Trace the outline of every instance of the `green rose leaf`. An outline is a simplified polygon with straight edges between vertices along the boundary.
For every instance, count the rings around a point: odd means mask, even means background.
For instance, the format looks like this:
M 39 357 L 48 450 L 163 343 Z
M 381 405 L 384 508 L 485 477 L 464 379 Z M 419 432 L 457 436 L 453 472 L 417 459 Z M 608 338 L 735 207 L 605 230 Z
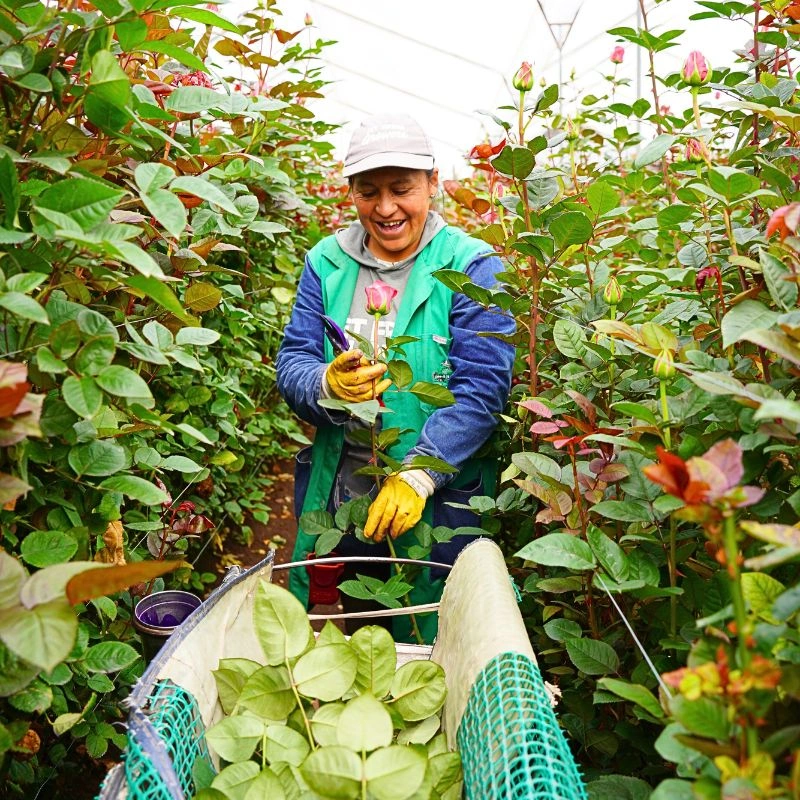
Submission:
M 664 712 L 658 701 L 648 689 L 642 685 L 611 678 L 600 678 L 598 682 L 598 686 L 614 694 L 639 706 L 656 718 L 664 718 Z
M 590 546 L 585 542 L 570 534 L 552 533 L 541 537 L 529 543 L 517 552 L 515 556 L 538 564 L 565 567 L 575 571 L 582 571 L 596 568 L 596 561 Z
M 9 698 L 9 702 L 12 707 L 27 714 L 40 714 L 47 710 L 51 706 L 53 699 L 53 692 L 50 686 L 40 680 L 36 680 L 23 690 L 14 694 Z
M 267 760 L 271 763 L 277 763 L 281 762 L 288 763 L 294 766 L 300 766 L 308 755 L 310 747 L 304 736 L 288 726 L 278 725 L 271 725 L 266 730 L 267 739 L 265 752 Z
M 146 382 L 135 371 L 120 365 L 110 365 L 99 372 L 95 379 L 98 385 L 112 396 L 125 398 L 131 402 L 136 402 L 147 408 L 152 408 L 155 404 L 154 399 Z
M 751 330 L 764 329 L 770 329 L 775 323 L 779 315 L 758 301 L 750 299 L 745 299 L 728 310 L 722 320 L 721 328 L 723 339 L 723 347 L 727 348 L 740 340 L 744 334 Z
M 614 541 L 598 528 L 590 525 L 587 532 L 587 539 L 590 546 L 600 564 L 617 583 L 626 580 L 628 576 L 628 561 L 624 550 Z
M 292 689 L 291 678 L 285 666 L 266 666 L 259 669 L 247 678 L 242 687 L 238 702 L 239 707 L 247 710 L 267 720 L 280 721 L 286 720 L 296 705 L 296 698 Z
M 604 641 L 580 638 L 567 640 L 566 645 L 569 658 L 577 669 L 588 675 L 602 675 L 615 672 L 619 669 L 619 658 L 615 650 Z
M 256 747 L 261 741 L 265 731 L 263 720 L 247 715 L 236 715 L 224 718 L 206 731 L 206 739 L 211 748 L 222 758 L 230 762 L 245 761 L 250 758 Z
M 139 657 L 138 652 L 131 646 L 122 642 L 103 642 L 89 648 L 84 658 L 84 665 L 88 671 L 106 673 L 116 672 L 134 663 Z
M 570 246 L 584 244 L 591 239 L 593 232 L 593 226 L 588 217 L 582 212 L 574 211 L 561 214 L 554 218 L 549 226 L 549 231 L 555 240 L 558 250 L 563 250 Z
M 15 558 L 3 550 L 0 550 L 0 609 L 16 606 L 20 601 L 20 591 L 25 583 L 27 577 L 27 573 L 23 565 Z
M 440 720 L 437 714 L 423 720 L 415 725 L 409 726 L 400 731 L 397 736 L 397 743 L 402 745 L 413 744 L 427 744 L 436 734 L 439 730 L 440 726 Z
M 285 800 L 286 796 L 280 780 L 272 769 L 268 768 L 261 771 L 256 777 L 248 786 L 244 800 L 264 800 L 267 798 L 270 800 Z
M 328 703 L 320 706 L 314 714 L 310 722 L 313 736 L 317 743 L 322 746 L 327 746 L 336 745 L 339 743 L 337 731 L 339 719 L 344 710 L 345 706 L 343 703 Z
M 437 408 L 446 407 L 454 404 L 455 400 L 454 396 L 450 390 L 445 387 L 438 384 L 422 381 L 416 381 L 409 389 L 422 403 L 426 403 Z
M 99 484 L 99 488 L 123 494 L 147 506 L 159 505 L 170 501 L 168 495 L 152 483 L 140 477 L 129 475 L 116 475 L 106 479 Z
M 571 620 L 563 619 L 559 618 L 548 621 L 544 626 L 545 633 L 554 641 L 563 642 L 569 639 L 576 638 L 580 638 L 582 631 L 578 623 Z
M 491 159 L 491 164 L 497 171 L 518 179 L 524 179 L 530 174 L 535 164 L 535 156 L 528 148 L 514 145 L 506 145 L 503 149 L 495 158 Z
M 184 192 L 196 196 L 233 214 L 238 214 L 237 208 L 233 203 L 222 191 L 219 187 L 207 180 L 196 176 L 185 175 L 173 179 L 169 189 L 174 192 Z
M 243 800 L 256 777 L 260 772 L 259 766 L 253 761 L 241 761 L 224 768 L 212 781 L 211 788 L 218 790 L 223 793 L 227 800 Z
M 380 698 L 386 696 L 390 690 L 395 673 L 397 657 L 395 643 L 390 633 L 384 627 L 371 625 L 358 629 L 350 639 L 350 645 L 358 657 L 355 687 L 359 693 L 368 693 Z
M 49 325 L 49 316 L 43 307 L 35 300 L 27 295 L 13 291 L 0 294 L 0 306 L 20 317 L 45 325 Z
M 654 520 L 652 511 L 646 503 L 635 500 L 606 500 L 598 503 L 591 507 L 591 511 L 597 513 L 606 518 L 624 522 L 649 522 Z
M 60 599 L 28 609 L 19 606 L 0 610 L 0 639 L 17 656 L 44 670 L 50 671 L 68 656 L 74 644 L 78 626 L 77 618 L 73 610 L 65 599 Z
M 59 180 L 37 197 L 34 203 L 35 208 L 52 210 L 69 217 L 84 231 L 88 231 L 99 223 L 106 220 L 110 212 L 126 193 L 100 180 L 81 177 Z M 126 86 L 129 79 L 125 76 Z
M 369 794 L 377 800 L 408 800 L 414 796 L 424 781 L 427 768 L 427 760 L 423 754 L 412 748 L 399 745 L 394 745 L 376 751 L 370 755 L 365 764 L 364 770 Z
M 268 665 L 275 666 L 298 656 L 306 650 L 312 633 L 305 609 L 299 601 L 285 589 L 266 581 L 261 581 L 256 594 L 254 609 L 254 619 L 257 637 L 264 653 Z
M 77 378 L 69 375 L 64 381 L 61 389 L 63 398 L 68 407 L 81 417 L 88 418 L 94 416 L 101 407 L 103 396 L 101 391 L 92 377 Z
M 638 154 L 634 162 L 634 168 L 640 169 L 662 158 L 673 145 L 677 139 L 676 136 L 668 134 L 661 134 L 645 146 Z
M 74 538 L 65 533 L 58 531 L 32 531 L 22 541 L 20 548 L 20 554 L 25 562 L 36 567 L 46 567 L 70 560 L 77 551 L 78 543 Z
M 257 662 L 246 659 L 233 658 L 220 660 L 217 670 L 211 671 L 215 679 L 219 700 L 225 714 L 233 713 L 243 688 L 250 676 L 261 668 Z
M 350 748 L 337 746 L 321 747 L 310 754 L 300 768 L 302 776 L 312 790 L 331 800 L 355 800 L 361 796 L 362 772 L 362 761 Z
M 299 692 L 305 696 L 327 701 L 338 700 L 352 687 L 356 676 L 358 658 L 355 651 L 346 643 L 318 646 L 301 657 L 294 666 L 293 675 Z
M 670 709 L 675 720 L 686 728 L 690 732 L 708 738 L 727 741 L 730 734 L 730 727 L 725 706 L 722 701 L 709 697 L 701 697 L 691 700 L 681 695 L 676 695 L 670 702 Z
M 130 464 L 130 459 L 126 449 L 113 440 L 95 440 L 95 441 L 73 447 L 69 450 L 68 459 L 69 465 L 78 476 L 88 475 L 93 476 L 108 476 L 127 468 Z
M 406 721 L 419 721 L 437 713 L 443 706 L 446 694 L 444 672 L 439 665 L 431 661 L 411 661 L 400 667 L 395 674 L 391 685 L 392 705 Z
M 393 737 L 393 725 L 391 716 L 384 705 L 370 694 L 362 694 L 348 702 L 339 717 L 337 731 L 338 743 L 362 753 L 389 746 Z

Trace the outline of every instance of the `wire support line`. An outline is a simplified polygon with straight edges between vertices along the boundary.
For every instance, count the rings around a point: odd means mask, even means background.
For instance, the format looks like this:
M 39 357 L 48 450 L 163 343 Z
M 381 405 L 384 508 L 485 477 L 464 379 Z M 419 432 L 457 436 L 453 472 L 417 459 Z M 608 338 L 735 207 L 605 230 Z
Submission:
M 380 79 L 367 73 L 352 69 L 341 64 L 324 58 L 324 62 L 331 67 L 361 78 L 395 92 L 411 97 L 435 107 L 441 110 L 445 110 L 462 117 L 470 119 L 474 119 L 472 115 L 462 110 L 434 99 L 429 98 L 389 82 Z
M 313 4 L 329 10 L 337 14 L 361 23 L 375 29 L 416 44 L 420 46 L 470 65 L 498 76 L 503 77 L 503 72 L 485 63 L 468 58 L 461 54 L 441 48 L 437 45 L 426 42 L 403 33 L 394 29 L 343 10 L 320 0 L 313 0 Z
M 604 591 L 605 591 L 624 624 L 628 630 L 648 666 L 655 677 L 659 685 L 666 695 L 668 699 L 672 700 L 672 695 L 668 687 L 663 680 L 661 676 L 626 616 L 599 574 L 595 577 Z
M 326 101 L 339 106 L 353 110 L 366 115 L 370 115 L 374 113 L 374 109 L 369 109 L 363 106 L 360 106 L 348 101 L 333 97 L 327 97 Z M 437 136 L 428 134 L 430 139 L 462 155 L 466 163 L 467 157 L 466 155 L 469 147 L 463 147 Z M 485 130 L 485 127 L 479 118 L 474 118 L 475 123 Z

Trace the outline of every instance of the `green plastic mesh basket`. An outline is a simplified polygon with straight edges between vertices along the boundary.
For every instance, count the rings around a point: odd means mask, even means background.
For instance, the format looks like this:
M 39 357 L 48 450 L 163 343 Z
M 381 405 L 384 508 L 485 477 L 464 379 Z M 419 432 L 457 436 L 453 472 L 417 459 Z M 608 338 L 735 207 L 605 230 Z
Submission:
M 531 659 L 518 653 L 503 653 L 491 660 L 480 674 L 471 689 L 465 712 L 458 730 L 457 740 L 464 767 L 464 797 L 468 800 L 517 800 L 585 800 L 586 794 L 581 777 L 562 731 L 559 726 L 538 667 Z
M 124 767 L 129 800 L 171 800 L 175 797 L 191 797 L 194 788 L 193 771 L 199 767 L 198 761 L 203 761 L 208 769 L 213 771 L 205 738 L 205 731 L 197 703 L 191 694 L 169 681 L 163 681 L 155 685 L 147 711 L 136 714 L 130 722 L 127 747 L 124 758 Z

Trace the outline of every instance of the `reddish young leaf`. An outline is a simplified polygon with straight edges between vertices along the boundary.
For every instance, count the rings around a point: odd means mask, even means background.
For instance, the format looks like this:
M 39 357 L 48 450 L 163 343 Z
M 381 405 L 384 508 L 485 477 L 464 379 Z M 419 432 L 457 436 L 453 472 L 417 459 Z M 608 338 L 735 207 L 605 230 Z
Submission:
M 128 564 L 122 566 L 100 567 L 82 572 L 70 579 L 66 587 L 66 595 L 71 605 L 98 597 L 113 594 L 137 583 L 146 582 L 184 566 L 183 561 L 148 561 Z
M 18 410 L 18 406 L 31 386 L 27 381 L 27 368 L 25 364 L 5 361 L 0 361 L 0 417 L 7 417 L 12 415 Z

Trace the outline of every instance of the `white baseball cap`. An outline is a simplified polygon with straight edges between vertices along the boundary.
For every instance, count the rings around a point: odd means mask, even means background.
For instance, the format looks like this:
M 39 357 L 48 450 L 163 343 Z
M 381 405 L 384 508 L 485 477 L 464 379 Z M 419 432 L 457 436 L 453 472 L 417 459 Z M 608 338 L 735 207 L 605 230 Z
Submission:
M 343 176 L 347 177 L 378 168 L 391 166 L 413 169 L 431 170 L 434 166 L 434 156 L 430 141 L 419 123 L 409 115 L 401 114 L 383 114 L 367 117 L 359 126 L 352 135 L 344 163 Z

